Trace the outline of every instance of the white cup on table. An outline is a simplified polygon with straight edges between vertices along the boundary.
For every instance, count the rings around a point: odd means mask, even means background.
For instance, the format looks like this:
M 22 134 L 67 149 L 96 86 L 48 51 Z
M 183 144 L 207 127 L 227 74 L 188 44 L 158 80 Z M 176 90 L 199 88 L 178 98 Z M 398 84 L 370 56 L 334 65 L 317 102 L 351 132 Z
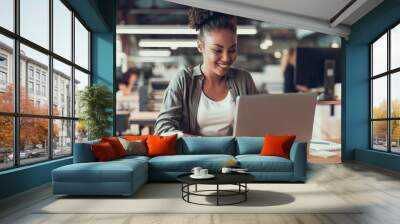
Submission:
M 200 176 L 207 176 L 208 174 L 208 169 L 201 169 L 200 172 Z
M 192 168 L 191 172 L 195 175 L 198 176 L 202 175 L 201 174 L 202 167 L 196 167 Z
M 221 172 L 224 173 L 229 173 L 233 170 L 231 168 L 227 167 L 222 167 L 222 168 Z

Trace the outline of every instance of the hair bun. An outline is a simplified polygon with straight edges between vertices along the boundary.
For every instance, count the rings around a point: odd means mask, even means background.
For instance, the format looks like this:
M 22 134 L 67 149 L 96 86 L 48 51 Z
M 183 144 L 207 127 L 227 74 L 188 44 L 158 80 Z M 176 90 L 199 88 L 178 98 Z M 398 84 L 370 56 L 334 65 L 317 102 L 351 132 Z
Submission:
M 188 13 L 189 21 L 189 26 L 197 31 L 198 30 L 200 30 L 203 25 L 204 24 L 212 18 L 218 16 L 218 13 L 212 11 L 195 8 L 191 8 Z

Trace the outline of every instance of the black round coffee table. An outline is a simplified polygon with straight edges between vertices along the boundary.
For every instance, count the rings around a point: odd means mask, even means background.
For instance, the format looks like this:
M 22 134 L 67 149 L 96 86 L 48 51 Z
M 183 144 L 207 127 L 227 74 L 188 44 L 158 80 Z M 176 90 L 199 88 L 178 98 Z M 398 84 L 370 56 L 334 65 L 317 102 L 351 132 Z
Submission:
M 238 204 L 247 201 L 247 193 L 249 190 L 246 184 L 255 180 L 255 178 L 253 175 L 246 173 L 231 173 L 225 174 L 219 173 L 213 174 L 215 177 L 211 179 L 194 179 L 190 177 L 191 173 L 186 174 L 178 175 L 177 180 L 182 183 L 182 199 L 189 203 L 203 205 L 217 205 L 217 206 Z M 190 200 L 190 196 L 216 197 L 216 204 L 206 204 L 194 202 Z M 239 200 L 229 203 L 221 203 L 221 197 L 231 197 L 234 196 L 240 196 Z M 216 190 L 198 190 L 196 185 L 216 185 Z M 220 189 L 220 185 L 234 185 L 238 186 L 237 190 L 228 190 Z M 195 190 L 190 192 L 190 186 L 195 186 Z M 205 194 L 210 192 L 215 192 L 215 194 Z

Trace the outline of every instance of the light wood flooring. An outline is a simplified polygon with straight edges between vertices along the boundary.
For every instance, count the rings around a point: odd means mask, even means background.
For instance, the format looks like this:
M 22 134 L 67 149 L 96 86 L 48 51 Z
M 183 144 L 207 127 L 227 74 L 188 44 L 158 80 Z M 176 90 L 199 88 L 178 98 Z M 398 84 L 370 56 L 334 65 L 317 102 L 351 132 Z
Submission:
M 49 185 L 43 186 L 33 190 L 5 200 L 0 202 L 0 223 L 26 223 L 30 224 L 71 223 L 77 223 L 92 224 L 96 223 L 113 224 L 187 224 L 215 224 L 226 223 L 230 224 L 277 223 L 302 223 L 306 224 L 321 223 L 363 223 L 396 224 L 400 223 L 400 174 L 391 172 L 357 163 L 344 163 L 340 164 L 312 164 L 308 173 L 308 182 L 319 184 L 349 202 L 353 201 L 362 202 L 366 205 L 360 213 L 352 214 L 234 214 L 114 214 L 38 214 L 33 212 L 38 207 L 53 199 Z
M 337 164 L 341 163 L 341 153 L 340 151 L 338 152 L 334 152 L 337 154 L 333 156 L 331 156 L 327 158 L 322 157 L 314 156 L 310 154 L 307 155 L 307 158 L 310 163 L 317 164 Z

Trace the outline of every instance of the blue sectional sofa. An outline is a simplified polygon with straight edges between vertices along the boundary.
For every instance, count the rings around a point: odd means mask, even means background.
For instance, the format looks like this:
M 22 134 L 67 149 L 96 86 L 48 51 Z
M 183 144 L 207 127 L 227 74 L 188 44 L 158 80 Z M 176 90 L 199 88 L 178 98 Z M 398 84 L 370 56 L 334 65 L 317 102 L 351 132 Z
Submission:
M 235 159 L 242 168 L 247 168 L 249 172 L 256 177 L 256 181 L 265 182 L 275 181 L 302 182 L 306 181 L 307 155 L 307 144 L 299 142 L 293 143 L 290 153 L 290 159 L 272 156 L 262 156 L 258 155 L 263 145 L 264 137 L 190 137 L 178 139 L 177 144 L 177 155 L 152 157 L 140 156 L 129 156 L 121 159 L 105 162 L 96 162 L 89 145 L 100 142 L 96 141 L 75 144 L 74 157 L 74 163 L 56 169 L 52 171 L 53 194 L 84 195 L 129 195 L 133 194 L 148 181 L 158 182 L 163 181 L 175 181 L 178 175 L 189 172 L 194 167 L 199 166 L 208 169 L 212 172 L 217 172 L 231 159 Z

